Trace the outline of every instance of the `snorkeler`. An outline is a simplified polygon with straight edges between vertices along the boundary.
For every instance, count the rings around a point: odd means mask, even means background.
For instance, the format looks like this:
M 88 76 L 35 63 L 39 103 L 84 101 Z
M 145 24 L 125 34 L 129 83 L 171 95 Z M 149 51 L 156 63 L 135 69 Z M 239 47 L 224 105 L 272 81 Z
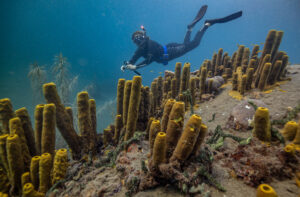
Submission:
M 199 46 L 202 37 L 207 29 L 211 26 L 217 23 L 224 23 L 233 20 L 242 16 L 242 11 L 237 12 L 228 16 L 221 18 L 209 20 L 206 20 L 203 27 L 197 32 L 193 40 L 190 40 L 192 29 L 203 17 L 205 14 L 207 9 L 207 5 L 203 5 L 200 9 L 195 18 L 187 27 L 187 32 L 184 39 L 184 42 L 180 44 L 178 43 L 170 43 L 163 46 L 156 42 L 150 39 L 146 34 L 146 29 L 141 25 L 141 31 L 137 31 L 133 33 L 132 38 L 133 41 L 138 47 L 130 61 L 124 61 L 124 65 L 120 66 L 123 73 L 126 69 L 131 70 L 138 74 L 140 74 L 135 70 L 148 65 L 152 63 L 153 61 L 167 65 L 169 61 L 179 57 Z M 146 58 L 141 62 L 135 65 L 136 61 L 141 57 Z

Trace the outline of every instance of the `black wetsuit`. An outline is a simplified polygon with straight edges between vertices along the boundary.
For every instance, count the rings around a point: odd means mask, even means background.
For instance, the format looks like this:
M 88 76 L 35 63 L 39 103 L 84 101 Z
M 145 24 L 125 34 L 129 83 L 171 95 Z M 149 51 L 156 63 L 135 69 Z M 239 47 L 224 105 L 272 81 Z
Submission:
M 164 55 L 164 50 L 163 46 L 156 42 L 152 40 L 148 39 L 144 40 L 138 47 L 133 56 L 129 62 L 129 63 L 134 65 L 140 57 L 144 57 L 146 59 L 141 62 L 137 64 L 137 68 L 142 67 L 151 63 L 154 61 L 159 63 L 166 64 L 166 62 L 174 59 L 181 56 L 195 48 L 200 44 L 201 39 L 205 32 L 208 27 L 208 26 L 204 25 L 201 30 L 200 30 L 196 33 L 195 37 L 192 41 L 190 40 L 191 34 L 191 30 L 188 30 L 185 36 L 184 41 L 182 44 L 176 43 L 170 43 L 166 45 L 167 52 L 168 56 L 167 60 Z

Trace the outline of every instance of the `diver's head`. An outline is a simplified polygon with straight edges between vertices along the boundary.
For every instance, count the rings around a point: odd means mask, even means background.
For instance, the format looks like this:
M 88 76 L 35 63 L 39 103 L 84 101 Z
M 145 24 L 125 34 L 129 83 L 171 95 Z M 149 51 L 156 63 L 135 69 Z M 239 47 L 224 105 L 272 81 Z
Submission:
M 149 38 L 146 36 L 146 32 L 144 31 L 137 31 L 132 34 L 132 39 L 135 44 L 138 45 L 138 46 L 146 40 Z

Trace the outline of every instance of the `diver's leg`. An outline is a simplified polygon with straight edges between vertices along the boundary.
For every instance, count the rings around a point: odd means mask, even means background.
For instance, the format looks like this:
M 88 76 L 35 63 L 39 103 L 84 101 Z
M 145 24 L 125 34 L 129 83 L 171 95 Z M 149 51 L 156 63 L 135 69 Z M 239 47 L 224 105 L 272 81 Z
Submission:
M 186 44 L 190 42 L 190 40 L 192 29 L 190 29 L 192 28 L 188 29 L 185 35 L 184 40 L 184 44 Z
M 189 43 L 186 47 L 188 51 L 193 49 L 197 47 L 199 45 L 202 38 L 204 34 L 209 26 L 209 25 L 207 22 L 196 34 L 194 40 Z

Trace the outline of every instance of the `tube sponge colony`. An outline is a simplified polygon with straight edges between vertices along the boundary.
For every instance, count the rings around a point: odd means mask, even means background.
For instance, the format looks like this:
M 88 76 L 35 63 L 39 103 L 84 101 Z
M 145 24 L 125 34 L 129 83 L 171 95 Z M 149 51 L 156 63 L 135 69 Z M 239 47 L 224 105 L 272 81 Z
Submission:
M 7 137 L 6 151 L 7 149 L 7 159 L 9 167 L 9 173 L 10 179 L 9 177 L 14 192 L 12 193 L 19 194 L 20 194 L 22 190 L 21 179 L 21 177 L 24 171 L 24 164 L 22 152 L 21 148 L 22 148 L 20 139 L 18 135 L 17 134 L 13 134 Z
M 24 169 L 25 171 L 29 171 L 29 169 L 31 158 L 27 144 L 26 137 L 25 139 L 24 131 L 22 127 L 20 118 L 16 117 L 9 120 L 10 134 L 11 135 L 17 134 L 19 138 L 21 147 L 22 157 L 24 164 Z
M 43 125 L 41 142 L 41 153 L 49 153 L 52 155 L 54 155 L 55 147 L 55 134 L 56 112 L 56 108 L 54 104 L 47 104 L 44 106 L 43 115 Z
M 65 177 L 68 166 L 68 162 L 67 149 L 59 149 L 56 153 L 54 159 L 53 171 L 52 176 L 52 184 L 54 184 Z
M 159 132 L 156 136 L 153 148 L 152 161 L 154 166 L 156 167 L 160 164 L 166 162 L 166 133 L 162 132 Z
M 167 148 L 166 146 L 167 154 L 167 158 L 170 158 L 176 146 L 182 132 L 183 124 L 184 124 L 184 120 L 185 106 L 184 102 L 178 101 L 180 102 L 175 102 L 170 113 L 169 118 L 166 134 L 166 140 Z
M 32 127 L 31 122 L 27 109 L 24 107 L 17 110 L 16 111 L 16 116 L 20 118 L 21 122 L 24 132 L 24 134 L 26 138 L 27 143 L 31 156 L 33 156 L 37 155 L 37 153 L 35 145 L 34 132 Z
M 22 175 L 21 179 L 21 183 L 22 187 L 27 183 L 30 183 L 31 182 L 30 177 L 30 173 L 28 172 L 24 172 Z
M 77 134 L 74 128 L 70 117 L 65 109 L 64 105 L 61 102 L 60 97 L 59 97 L 56 89 L 56 85 L 53 83 L 48 83 L 43 85 L 43 90 L 47 103 L 54 103 L 56 107 L 56 124 L 63 137 L 72 151 L 72 155 L 74 159 L 82 157 L 81 156 L 81 148 L 82 146 L 80 138 Z
M 39 163 L 39 191 L 43 193 L 46 193 L 50 187 L 51 185 L 51 180 L 50 176 L 52 167 L 52 158 L 51 154 L 47 153 L 45 153 L 41 155 Z
M 258 186 L 256 196 L 259 197 L 278 197 L 275 191 L 270 185 L 266 184 L 262 184 Z
M 269 110 L 266 108 L 262 107 L 258 107 L 255 113 L 254 120 L 254 134 L 259 140 L 264 141 L 270 141 L 271 139 L 271 129 L 269 117 Z
M 160 121 L 158 120 L 153 120 L 150 127 L 149 136 L 149 143 L 150 151 L 150 155 L 152 155 L 153 148 L 155 139 L 157 134 L 162 130 L 160 130 L 161 128 Z
M 193 150 L 199 134 L 201 123 L 202 122 L 201 117 L 195 114 L 191 116 L 189 120 L 185 126 L 184 130 L 179 140 L 171 158 L 171 161 L 174 160 L 184 161 L 189 157 Z
M 6 98 L 2 99 L 0 99 L 0 135 L 2 131 L 2 134 L 9 134 L 9 120 L 14 117 L 14 113 L 12 105 L 10 99 Z
M 166 132 L 169 119 L 169 115 L 171 111 L 173 106 L 176 101 L 175 99 L 168 99 L 164 107 L 163 114 L 161 122 L 161 130 L 162 132 Z
M 130 139 L 133 135 L 135 131 L 138 117 L 138 110 L 140 102 L 141 95 L 142 79 L 140 76 L 134 76 L 133 79 L 131 90 L 129 105 L 128 112 L 128 118 L 126 127 L 126 131 L 124 140 L 126 141 Z

